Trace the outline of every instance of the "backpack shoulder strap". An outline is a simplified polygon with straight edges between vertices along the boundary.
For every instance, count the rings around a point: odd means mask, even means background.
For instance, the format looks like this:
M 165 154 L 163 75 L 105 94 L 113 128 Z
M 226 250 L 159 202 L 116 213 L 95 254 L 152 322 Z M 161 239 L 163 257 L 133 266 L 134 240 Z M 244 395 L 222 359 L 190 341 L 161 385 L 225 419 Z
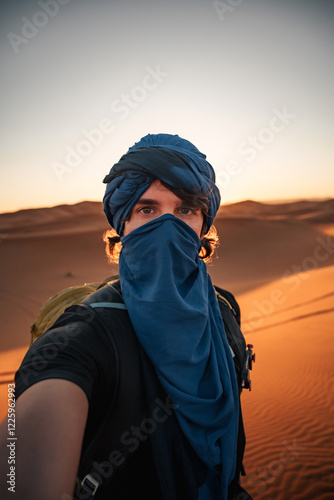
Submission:
M 102 329 L 111 342 L 118 362 L 115 368 L 117 372 L 117 387 L 115 400 L 111 401 L 106 415 L 92 441 L 83 452 L 80 462 L 77 483 L 77 493 L 78 498 L 92 499 L 99 488 L 109 483 L 131 454 L 132 450 L 124 437 L 131 426 L 139 425 L 146 415 L 146 407 L 144 389 L 140 377 L 142 360 L 140 354 L 141 347 L 135 334 L 120 292 L 119 283 L 107 285 L 87 297 L 78 307 L 90 308 L 94 313 L 94 327 Z
M 243 335 L 240 329 L 240 308 L 235 298 L 230 292 L 215 286 L 216 294 L 225 329 L 226 335 L 230 346 L 234 355 L 234 361 L 239 389 L 239 400 L 242 389 L 248 387 L 243 380 L 246 375 L 248 379 L 248 370 L 245 374 L 245 363 L 247 363 L 247 358 L 246 343 Z M 240 475 L 245 475 L 245 471 L 243 465 L 243 459 L 246 441 L 241 406 L 241 402 L 239 405 L 239 424 L 237 444 L 237 455 L 236 474 L 230 486 L 230 491 L 236 491 L 240 488 L 239 481 Z
M 232 312 L 240 328 L 241 322 L 241 316 L 239 304 L 232 293 L 215 285 L 214 286 L 218 300 L 222 300 L 228 305 Z
M 240 329 L 240 309 L 238 304 L 234 297 L 231 293 L 217 287 L 215 286 L 218 303 L 223 320 L 228 341 L 234 355 L 234 360 L 238 377 L 241 372 L 244 361 L 246 349 L 246 343 L 243 335 Z M 241 379 L 237 381 L 241 384 Z

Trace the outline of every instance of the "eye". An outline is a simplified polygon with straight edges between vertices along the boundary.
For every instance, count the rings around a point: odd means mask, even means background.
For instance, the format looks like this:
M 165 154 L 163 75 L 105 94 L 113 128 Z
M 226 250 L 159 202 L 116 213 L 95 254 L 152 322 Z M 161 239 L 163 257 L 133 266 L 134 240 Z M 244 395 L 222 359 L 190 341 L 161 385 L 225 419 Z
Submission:
M 137 211 L 140 212 L 146 215 L 148 215 L 152 213 L 153 211 L 151 207 L 147 206 L 148 207 L 143 207 Z
M 184 206 L 179 209 L 180 214 L 185 215 L 193 214 L 198 210 L 187 206 Z

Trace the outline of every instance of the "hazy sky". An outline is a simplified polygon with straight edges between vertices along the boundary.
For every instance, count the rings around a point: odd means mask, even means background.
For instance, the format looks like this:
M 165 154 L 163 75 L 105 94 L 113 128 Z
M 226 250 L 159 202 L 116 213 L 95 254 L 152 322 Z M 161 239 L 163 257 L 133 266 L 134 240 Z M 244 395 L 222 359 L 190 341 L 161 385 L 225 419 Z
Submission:
M 103 177 L 129 146 L 148 133 L 166 132 L 182 136 L 193 142 L 204 153 L 215 168 L 223 202 L 251 199 L 261 200 L 334 196 L 333 133 L 334 100 L 333 95 L 334 1 L 234 0 L 219 1 L 197 0 L 113 0 L 13 0 L 2 3 L 0 15 L 1 41 L 1 188 L 0 211 L 101 199 L 104 191 Z

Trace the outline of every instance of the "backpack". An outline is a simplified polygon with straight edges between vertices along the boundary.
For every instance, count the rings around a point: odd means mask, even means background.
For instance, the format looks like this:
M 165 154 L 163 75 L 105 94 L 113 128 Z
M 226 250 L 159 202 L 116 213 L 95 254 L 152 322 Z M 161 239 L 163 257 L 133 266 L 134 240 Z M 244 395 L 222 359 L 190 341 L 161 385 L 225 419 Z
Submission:
M 252 363 L 255 362 L 255 354 L 252 353 L 253 345 L 248 343 L 246 351 L 244 336 L 233 333 L 234 327 L 233 321 L 231 313 L 240 328 L 240 308 L 233 295 L 229 292 L 219 287 L 214 286 L 229 343 L 235 363 L 238 365 L 237 373 L 239 377 L 238 381 L 241 388 L 251 390 L 250 370 L 252 370 Z M 52 326 L 55 322 L 68 307 L 79 304 L 91 294 L 96 291 L 119 280 L 118 274 L 105 279 L 100 282 L 90 283 L 69 287 L 64 289 L 48 299 L 42 306 L 30 330 L 31 336 L 30 345 L 32 345 L 36 339 Z M 230 312 L 228 315 L 226 307 Z
M 168 407 L 166 395 L 156 379 L 154 369 L 136 338 L 135 334 L 127 340 L 132 327 L 123 301 L 117 276 L 113 276 L 101 282 L 68 288 L 50 298 L 42 307 L 31 330 L 32 342 L 51 326 L 67 307 L 89 308 L 89 314 L 94 314 L 94 328 L 101 328 L 114 344 L 119 357 L 127 360 L 127 366 L 138 366 L 144 373 L 144 384 L 129 378 L 126 368 L 122 371 L 122 363 L 118 363 L 120 372 L 118 397 L 109 405 L 109 410 L 92 441 L 82 453 L 77 480 L 76 498 L 94 499 L 103 498 L 103 491 L 110 486 L 112 479 L 117 484 L 117 479 L 121 478 L 126 464 L 130 471 L 129 475 L 137 473 L 131 467 L 132 450 L 118 439 L 132 425 L 136 425 L 149 418 L 146 413 L 147 409 L 149 414 L 157 410 L 157 401 Z M 171 416 L 156 432 L 153 440 L 157 441 L 158 462 L 161 462 L 161 448 L 167 458 L 171 433 L 178 446 L 178 463 L 174 465 L 175 453 L 172 460 L 166 459 L 157 474 L 163 493 L 161 498 L 173 498 L 183 500 L 195 498 L 199 482 L 203 479 L 204 468 L 180 432 L 175 417 Z M 246 350 L 245 340 L 239 328 L 240 322 L 240 309 L 232 294 L 215 286 L 216 293 L 228 340 L 234 359 L 240 392 L 245 388 L 250 388 L 249 369 L 251 369 L 252 353 L 251 349 Z M 236 474 L 231 486 L 231 498 L 240 492 L 244 492 L 239 484 L 239 476 L 244 473 L 242 462 L 245 445 L 245 437 L 240 405 Z M 186 474 L 182 473 L 184 464 L 192 463 Z M 140 444 L 141 452 L 145 456 L 145 444 Z M 143 386 L 146 400 L 143 405 Z
M 79 285 L 66 288 L 49 298 L 42 306 L 31 328 L 30 333 L 31 333 L 30 346 L 34 343 L 36 339 L 52 326 L 62 313 L 70 306 L 80 304 L 87 296 L 111 282 L 118 280 L 118 275 L 115 275 L 100 282 L 92 283 L 86 283 L 83 285 Z

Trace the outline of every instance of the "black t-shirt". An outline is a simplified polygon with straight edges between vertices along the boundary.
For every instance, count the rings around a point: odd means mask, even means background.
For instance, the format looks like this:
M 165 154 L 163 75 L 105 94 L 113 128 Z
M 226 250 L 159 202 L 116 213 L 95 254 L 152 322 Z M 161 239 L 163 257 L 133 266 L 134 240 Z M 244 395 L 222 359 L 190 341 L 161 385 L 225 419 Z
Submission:
M 72 306 L 63 313 L 50 330 L 43 334 L 29 349 L 16 375 L 16 394 L 17 398 L 28 388 L 37 382 L 48 379 L 66 379 L 78 385 L 86 394 L 89 404 L 89 410 L 83 443 L 83 454 L 103 422 L 103 418 L 108 412 L 119 388 L 119 373 L 127 381 L 136 380 L 142 376 L 138 363 L 127 363 L 122 354 L 123 373 L 119 368 L 119 353 L 109 334 L 98 325 L 95 312 L 91 307 Z M 189 447 L 176 421 L 169 419 L 167 430 L 153 434 L 157 444 L 151 443 L 151 437 L 143 442 L 126 463 L 126 467 L 119 471 L 115 480 L 105 488 L 101 487 L 95 498 L 98 500 L 112 497 L 116 500 L 135 498 L 140 494 L 145 495 L 146 499 L 179 498 L 183 500 L 197 498 L 195 491 L 204 478 L 205 471 L 201 462 Z M 176 487 L 182 490 L 181 496 L 172 493 L 167 496 L 161 493 L 158 476 L 161 484 L 162 476 L 166 476 L 164 489 L 176 479 Z M 137 349 L 135 336 L 129 318 L 125 321 L 124 334 L 129 331 L 129 341 L 130 349 Z M 148 373 L 150 378 L 157 379 L 154 370 Z M 99 292 L 92 295 L 98 300 Z M 120 393 L 129 393 L 123 388 Z M 128 346 L 120 351 L 127 352 Z M 117 328 L 112 324 L 111 330 Z M 233 306 L 238 307 L 234 300 Z M 182 479 L 177 479 L 178 473 Z M 235 298 L 228 296 L 228 300 Z M 136 392 L 139 385 L 135 385 Z M 140 398 L 144 399 L 142 392 Z M 175 443 L 169 444 L 173 439 Z
M 65 311 L 51 328 L 35 341 L 26 354 L 19 369 L 16 374 L 16 395 L 17 399 L 28 388 L 38 382 L 49 379 L 63 379 L 71 381 L 80 387 L 86 394 L 89 404 L 89 410 L 83 443 L 82 455 L 102 425 L 119 386 L 118 358 L 115 346 L 97 322 L 95 312 L 89 308 L 78 306 L 72 306 Z M 155 468 L 149 439 L 145 439 L 140 446 L 127 460 L 126 467 L 120 470 L 112 483 L 99 489 L 95 499 L 109 499 L 111 494 L 116 500 L 136 498 L 139 492 L 149 499 L 158 500 L 162 498 Z M 137 367 L 126 364 L 127 380 L 140 377 Z
M 94 328 L 94 315 L 87 309 L 74 306 L 63 313 L 53 326 L 53 327 L 36 340 L 26 354 L 16 375 L 16 397 L 18 398 L 27 388 L 40 381 L 48 379 L 64 379 L 72 382 L 79 386 L 85 393 L 89 403 L 90 413 L 88 422 L 94 427 L 94 415 L 103 414 L 106 410 L 109 398 L 104 397 L 107 393 L 112 398 L 112 393 L 115 389 L 114 381 L 115 377 L 115 353 L 113 347 L 100 328 Z M 94 407 L 94 412 L 90 411 Z

